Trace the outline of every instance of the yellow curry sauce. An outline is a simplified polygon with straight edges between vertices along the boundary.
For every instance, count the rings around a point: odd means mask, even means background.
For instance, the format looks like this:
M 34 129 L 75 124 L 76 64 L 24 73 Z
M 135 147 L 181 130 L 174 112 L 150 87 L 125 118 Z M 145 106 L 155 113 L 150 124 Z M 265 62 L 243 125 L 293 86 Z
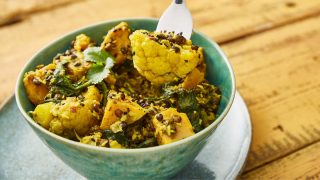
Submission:
M 220 93 L 219 89 L 204 79 L 206 67 L 202 48 L 192 44 L 191 40 L 187 40 L 180 34 L 176 35 L 170 32 L 151 32 L 144 30 L 132 31 L 126 22 L 122 22 L 109 31 L 99 46 L 84 34 L 78 35 L 72 43 L 70 48 L 63 53 L 56 56 L 49 65 L 38 65 L 35 70 L 26 73 L 24 79 L 24 85 L 30 101 L 37 107 L 30 113 L 34 120 L 49 131 L 69 139 L 96 146 L 115 148 L 139 148 L 148 147 L 171 143 L 193 135 L 209 125 L 215 120 L 215 114 L 218 108 L 220 100 Z

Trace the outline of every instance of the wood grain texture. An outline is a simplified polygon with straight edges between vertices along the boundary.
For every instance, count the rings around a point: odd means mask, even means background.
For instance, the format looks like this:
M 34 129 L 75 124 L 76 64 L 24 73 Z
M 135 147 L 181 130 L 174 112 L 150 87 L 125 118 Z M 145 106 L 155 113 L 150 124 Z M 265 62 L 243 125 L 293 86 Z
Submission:
M 315 15 L 320 13 L 320 1 L 316 0 L 307 0 L 303 1 L 299 0 L 228 0 L 218 0 L 214 1 L 208 0 L 196 1 L 188 1 L 194 18 L 195 26 L 210 37 L 221 43 L 270 29 Z
M 0 14 L 0 26 L 12 23 L 23 20 L 25 18 L 29 15 L 31 14 L 39 11 L 51 9 L 56 7 L 59 6 L 65 5 L 69 3 L 74 3 L 79 1 L 77 0 L 0 0 L 0 5 L 1 9 Z
M 242 39 L 232 43 L 223 45 L 223 48 L 230 59 L 234 68 L 237 82 L 237 87 L 240 91 L 248 105 L 253 125 L 253 140 L 251 150 L 245 172 L 256 168 L 270 161 L 286 155 L 315 142 L 320 140 L 320 53 L 319 49 L 320 35 L 320 16 L 309 19 L 265 32 L 258 35 Z
M 259 180 L 277 179 L 281 180 L 290 179 L 305 180 L 303 179 L 312 180 L 316 180 L 320 179 L 320 142 L 314 144 L 296 152 L 279 160 L 273 162 L 263 167 L 248 173 L 247 173 L 240 177 L 240 179 L 252 180 L 261 179 Z

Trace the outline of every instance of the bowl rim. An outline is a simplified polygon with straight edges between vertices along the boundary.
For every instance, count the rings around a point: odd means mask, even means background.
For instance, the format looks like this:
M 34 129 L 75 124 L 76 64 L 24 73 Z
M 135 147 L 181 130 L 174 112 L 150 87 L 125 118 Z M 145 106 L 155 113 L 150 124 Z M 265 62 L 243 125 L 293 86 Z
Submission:
M 114 23 L 121 21 L 156 21 L 160 20 L 156 18 L 140 17 L 135 18 L 118 18 L 110 20 L 102 21 L 85 26 L 83 26 L 60 36 L 54 40 L 49 42 L 43 47 L 35 53 L 32 56 L 24 65 L 19 74 L 16 82 L 15 91 L 15 99 L 18 107 L 28 124 L 33 126 L 43 133 L 58 141 L 62 143 L 71 145 L 86 149 L 87 148 L 93 151 L 106 152 L 124 154 L 130 153 L 133 154 L 149 152 L 154 151 L 159 151 L 186 143 L 206 134 L 209 133 L 209 137 L 211 135 L 209 131 L 213 131 L 215 127 L 219 125 L 226 116 L 230 109 L 235 97 L 236 87 L 234 72 L 232 67 L 227 57 L 218 44 L 206 35 L 194 29 L 193 28 L 193 33 L 198 34 L 203 37 L 217 50 L 219 54 L 224 60 L 227 66 L 229 72 L 231 76 L 231 80 L 232 86 L 230 99 L 225 108 L 216 120 L 207 127 L 195 134 L 184 139 L 168 144 L 151 147 L 144 148 L 128 149 L 121 149 L 101 147 L 85 144 L 65 138 L 56 134 L 55 134 L 44 128 L 33 120 L 27 113 L 23 108 L 20 102 L 19 85 L 23 79 L 24 73 L 27 67 L 38 54 L 48 48 L 53 44 L 61 40 L 67 36 L 74 33 L 80 33 L 84 30 L 91 27 L 100 26 L 105 24 Z

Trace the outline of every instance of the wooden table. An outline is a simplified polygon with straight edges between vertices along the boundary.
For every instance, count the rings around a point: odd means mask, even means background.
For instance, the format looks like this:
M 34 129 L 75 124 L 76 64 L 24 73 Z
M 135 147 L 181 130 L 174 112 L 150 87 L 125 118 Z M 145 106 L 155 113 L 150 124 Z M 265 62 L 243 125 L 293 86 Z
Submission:
M 247 164 L 240 179 L 320 179 L 320 0 L 314 0 L 199 0 L 188 0 L 187 3 L 192 13 L 196 29 L 206 34 L 220 44 L 232 63 L 235 72 L 237 83 L 237 88 L 243 96 L 249 108 L 253 125 L 253 140 Z M 68 32 L 80 27 L 103 20 L 125 17 L 159 17 L 169 4 L 170 0 L 155 1 L 151 0 L 123 0 L 119 1 L 103 0 L 84 0 L 80 1 L 64 0 L 30 0 L 12 1 L 0 0 L 0 6 L 2 10 L 0 14 L 0 43 L 2 47 L 0 51 L 0 103 L 4 103 L 6 98 L 13 94 L 17 75 L 21 68 L 32 55 L 40 48 L 54 39 Z

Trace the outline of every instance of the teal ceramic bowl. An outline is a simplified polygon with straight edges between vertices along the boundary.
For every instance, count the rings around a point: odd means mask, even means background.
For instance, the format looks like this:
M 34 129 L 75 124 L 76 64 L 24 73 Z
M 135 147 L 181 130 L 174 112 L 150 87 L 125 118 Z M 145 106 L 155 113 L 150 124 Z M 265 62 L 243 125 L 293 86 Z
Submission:
M 215 130 L 220 122 L 225 118 L 230 108 L 234 98 L 235 92 L 235 82 L 232 69 L 226 57 L 217 44 L 213 42 L 206 36 L 198 32 L 194 32 L 192 36 L 192 40 L 194 44 L 204 47 L 207 66 L 207 74 L 206 78 L 213 84 L 217 85 L 221 90 L 222 94 L 222 98 L 218 113 L 217 119 L 211 125 L 195 135 L 171 144 L 154 147 L 138 149 L 114 149 L 90 146 L 61 137 L 48 131 L 33 121 L 27 113 L 35 108 L 28 100 L 23 84 L 23 77 L 26 72 L 35 69 L 36 65 L 41 64 L 49 64 L 57 53 L 63 52 L 68 48 L 71 41 L 80 33 L 84 33 L 90 36 L 98 43 L 102 41 L 102 37 L 110 29 L 122 21 L 126 21 L 134 29 L 146 29 L 151 31 L 155 30 L 157 23 L 157 19 L 147 19 L 121 19 L 99 23 L 94 25 L 88 26 L 70 33 L 53 42 L 41 50 L 32 57 L 23 68 L 18 78 L 16 88 L 16 102 L 21 112 L 28 123 L 44 143 L 64 162 L 82 175 L 90 179 L 161 179 L 168 178 L 174 175 L 189 163 L 193 161 Z

